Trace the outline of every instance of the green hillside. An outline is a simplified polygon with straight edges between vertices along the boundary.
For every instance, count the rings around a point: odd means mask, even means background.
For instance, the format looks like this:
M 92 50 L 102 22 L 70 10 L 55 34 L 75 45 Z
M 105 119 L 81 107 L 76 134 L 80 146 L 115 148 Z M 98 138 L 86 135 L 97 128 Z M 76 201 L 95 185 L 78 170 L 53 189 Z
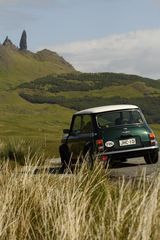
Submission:
M 160 110 L 159 106 L 160 100 L 160 81 L 156 81 L 138 76 L 124 74 L 104 73 L 82 73 L 78 72 L 67 62 L 61 57 L 55 53 L 48 50 L 44 50 L 34 53 L 27 51 L 21 51 L 13 45 L 9 45 L 4 46 L 0 45 L 0 141 L 4 142 L 11 141 L 28 141 L 31 145 L 35 144 L 45 152 L 47 156 L 51 156 L 58 155 L 58 150 L 63 128 L 68 128 L 69 126 L 72 114 L 77 110 L 97 106 L 110 104 L 129 103 L 136 104 L 141 107 L 150 123 L 154 123 L 153 128 L 160 134 Z
M 2 142 L 15 141 L 21 142 L 22 140 L 33 143 L 40 147 L 43 145 L 42 149 L 48 154 L 54 154 L 58 152 L 58 147 L 61 135 L 60 134 L 62 126 L 67 127 L 66 124 L 68 123 L 73 111 L 57 105 L 52 106 L 47 104 L 39 105 L 32 104 L 24 100 L 19 96 L 18 92 L 14 90 L 18 85 L 52 73 L 56 74 L 74 72 L 76 71 L 71 65 L 56 53 L 49 50 L 45 49 L 36 53 L 31 52 L 26 50 L 26 51 L 19 50 L 8 38 L 5 45 L 0 45 L 0 147 Z
M 73 72 L 75 71 L 73 67 L 61 57 L 57 54 L 54 52 L 45 49 L 36 53 L 33 53 L 29 51 L 22 51 L 17 48 L 13 45 L 8 45 L 6 46 L 0 45 L 0 89 L 6 90 L 14 87 L 21 83 L 30 81 L 40 77 L 45 76 L 52 73 L 64 73 Z
M 16 139 L 16 141 L 20 141 L 22 139 L 36 145 L 49 156 L 58 156 L 58 148 L 62 133 L 62 129 L 69 127 L 72 114 L 77 110 L 90 107 L 111 104 L 127 103 L 136 104 L 140 106 L 144 112 L 149 122 L 154 124 L 152 127 L 160 137 L 160 117 L 160 110 L 159 106 L 160 100 L 160 81 L 156 81 L 135 76 L 122 74 L 105 73 L 97 74 L 91 74 L 73 73 L 71 74 L 55 75 L 44 77 L 28 83 L 23 83 L 11 90 L 5 91 L 0 90 L 0 140 L 5 141 Z
M 73 74 L 52 75 L 32 81 L 32 82 L 19 85 L 18 90 L 21 97 L 26 100 L 33 103 L 39 103 L 58 104 L 64 107 L 70 108 L 76 110 L 80 110 L 86 108 L 110 104 L 114 104 L 127 103 L 135 104 L 141 107 L 150 123 L 160 123 L 160 110 L 159 106 L 160 102 L 160 81 L 156 81 L 148 78 L 143 78 L 139 76 L 123 74 L 107 73 L 97 73 L 93 74 L 89 73 L 71 73 Z
M 74 111 L 58 105 L 54 105 L 44 104 L 42 105 L 29 103 L 18 96 L 17 92 L 4 91 L 0 91 L 0 149 L 1 147 L 1 142 L 9 142 L 13 143 L 15 142 L 19 144 L 24 142 L 32 146 L 33 144 L 38 149 L 39 149 L 46 154 L 46 156 L 53 156 L 57 155 L 58 151 L 58 147 L 60 143 L 60 139 L 62 134 L 62 128 L 67 128 L 71 117 Z

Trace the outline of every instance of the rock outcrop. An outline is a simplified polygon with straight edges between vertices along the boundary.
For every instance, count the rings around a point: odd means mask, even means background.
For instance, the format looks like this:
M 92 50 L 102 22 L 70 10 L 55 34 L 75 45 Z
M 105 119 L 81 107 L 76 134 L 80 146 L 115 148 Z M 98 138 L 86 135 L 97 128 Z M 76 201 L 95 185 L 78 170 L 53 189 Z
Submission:
M 16 47 L 8 37 L 9 36 L 7 36 L 2 45 L 5 46 L 9 46 L 15 48 L 16 48 Z
M 27 35 L 25 29 L 22 33 L 22 35 L 20 41 L 20 50 L 22 50 L 26 51 L 27 49 Z

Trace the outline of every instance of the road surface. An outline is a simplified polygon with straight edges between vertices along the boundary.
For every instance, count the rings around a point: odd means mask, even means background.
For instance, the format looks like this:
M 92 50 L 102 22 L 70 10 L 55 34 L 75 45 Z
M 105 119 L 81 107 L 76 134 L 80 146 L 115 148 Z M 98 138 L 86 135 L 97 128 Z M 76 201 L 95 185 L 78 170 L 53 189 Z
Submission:
M 121 163 L 117 163 L 113 166 L 108 169 L 107 172 L 108 176 L 114 179 L 122 178 L 123 177 L 128 179 L 131 178 L 141 178 L 144 173 L 146 177 L 150 178 L 160 173 L 160 154 L 158 163 L 154 164 L 147 165 L 144 160 L 143 158 L 138 158 L 130 159 L 126 162 Z M 53 158 L 55 159 L 50 159 L 46 161 L 46 165 L 42 167 L 38 167 L 28 166 L 23 167 L 20 172 L 22 173 L 26 172 L 28 173 L 30 173 L 28 172 L 37 174 L 40 173 L 59 174 L 59 170 L 61 165 L 60 160 L 59 158 Z
M 147 165 L 144 160 L 143 158 L 139 158 L 129 159 L 127 162 L 123 163 L 117 163 L 113 168 L 109 170 L 109 174 L 111 177 L 120 178 L 118 177 L 133 178 L 140 178 L 145 172 L 145 176 L 150 177 L 154 176 L 156 174 L 160 173 L 160 156 L 159 159 L 158 163 L 154 164 Z
M 160 154 L 158 163 L 154 164 L 147 165 L 144 160 L 144 158 L 138 158 L 128 159 L 128 161 L 126 162 L 120 163 L 116 163 L 113 167 L 108 169 L 108 173 L 110 177 L 115 178 L 119 178 L 123 177 L 128 178 L 140 178 L 145 172 L 145 176 L 150 177 L 154 176 L 156 174 L 160 173 Z M 50 161 L 53 166 L 55 165 L 53 164 L 60 164 L 60 159 L 56 158 L 58 159 L 53 159 Z M 53 171 L 54 173 L 54 169 L 53 167 Z M 58 170 L 58 167 L 57 168 Z

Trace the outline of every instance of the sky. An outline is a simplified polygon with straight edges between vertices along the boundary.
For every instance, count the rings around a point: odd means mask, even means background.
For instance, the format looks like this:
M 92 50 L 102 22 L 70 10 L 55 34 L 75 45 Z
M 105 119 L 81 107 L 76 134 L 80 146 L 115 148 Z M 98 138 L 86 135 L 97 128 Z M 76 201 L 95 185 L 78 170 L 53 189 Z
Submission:
M 27 36 L 28 49 L 35 52 L 46 48 L 56 52 L 62 56 L 74 66 L 78 70 L 84 72 L 117 72 L 135 74 L 155 79 L 160 79 L 160 0 L 0 0 L 0 41 L 2 44 L 6 36 L 10 38 L 14 44 L 18 46 L 22 32 L 25 28 Z

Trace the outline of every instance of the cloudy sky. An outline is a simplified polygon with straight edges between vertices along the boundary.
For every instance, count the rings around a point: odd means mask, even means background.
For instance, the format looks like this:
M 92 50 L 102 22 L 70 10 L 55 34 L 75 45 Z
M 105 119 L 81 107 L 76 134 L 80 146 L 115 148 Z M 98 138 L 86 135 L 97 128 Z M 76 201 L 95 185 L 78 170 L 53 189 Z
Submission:
M 48 48 L 57 52 L 70 62 L 78 70 L 85 72 L 120 72 L 140 75 L 156 79 L 160 78 L 160 0 L 0 0 L 0 42 L 3 42 L 4 38 L 8 35 L 11 40 L 17 45 L 19 45 L 19 40 L 23 29 L 27 30 L 28 42 L 28 48 L 33 51 L 36 51 L 43 48 Z

